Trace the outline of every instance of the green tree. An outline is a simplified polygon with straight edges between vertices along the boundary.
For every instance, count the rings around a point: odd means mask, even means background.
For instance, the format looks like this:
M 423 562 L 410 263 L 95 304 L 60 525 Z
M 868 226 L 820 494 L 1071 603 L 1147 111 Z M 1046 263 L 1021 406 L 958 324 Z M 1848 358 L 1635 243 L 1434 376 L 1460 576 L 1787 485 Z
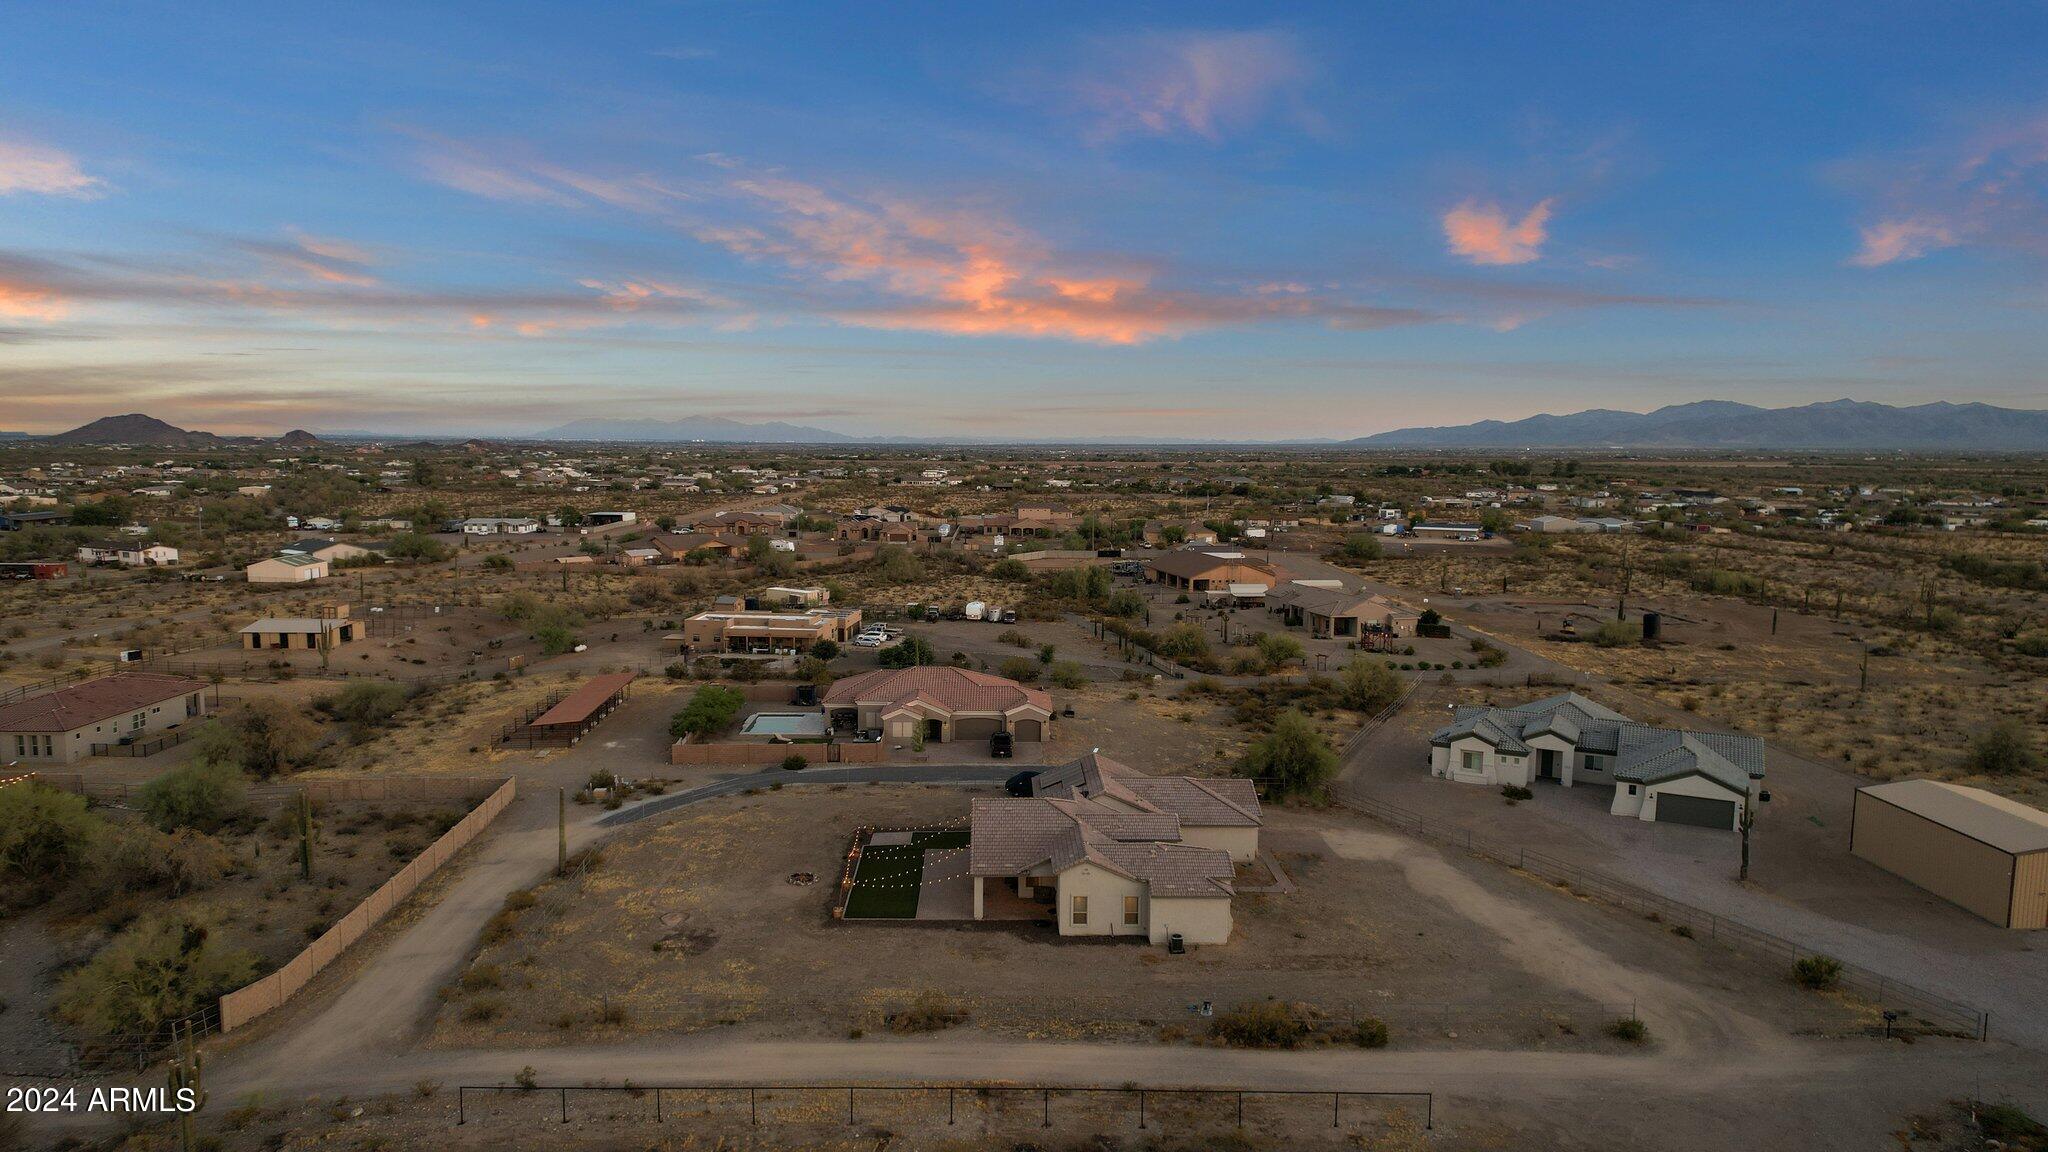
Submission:
M 1030 569 L 1021 561 L 1013 557 L 1006 557 L 996 562 L 988 572 L 995 579 L 1020 582 L 1029 580 L 1031 576 Z
M 821 661 L 829 661 L 840 655 L 840 648 L 838 644 L 827 638 L 812 645 L 809 651 L 809 655 Z
M 1239 775 L 1267 781 L 1268 795 L 1319 794 L 1338 768 L 1338 757 L 1309 719 L 1297 710 L 1289 709 L 1276 718 L 1272 730 L 1248 749 L 1238 766 Z
M 131 926 L 85 965 L 62 978 L 57 1004 L 59 1016 L 100 1037 L 140 1035 L 196 1011 L 208 1001 L 247 982 L 256 972 L 255 958 L 246 951 L 223 945 L 202 921 L 175 915 L 156 915 Z
M 449 547 L 433 537 L 417 532 L 408 532 L 394 537 L 387 546 L 385 554 L 389 559 L 426 563 L 444 560 L 451 554 Z
M 1156 649 L 1160 655 L 1172 660 L 1183 662 L 1207 658 L 1210 654 L 1210 646 L 1207 634 L 1200 626 L 1192 623 L 1183 623 L 1174 626 L 1160 637 Z
M 318 728 L 298 708 L 279 700 L 253 699 L 205 726 L 196 738 L 198 758 L 233 765 L 262 780 L 304 763 L 314 751 L 319 735 Z
M 1259 636 L 1256 647 L 1262 659 L 1270 666 L 1276 667 L 1303 661 L 1305 654 L 1304 647 L 1298 639 L 1281 633 L 1264 633 Z
M 671 737 L 680 740 L 687 735 L 704 739 L 722 730 L 731 723 L 745 704 L 745 696 L 739 690 L 717 684 L 707 684 L 698 688 L 684 708 L 673 715 L 670 726 Z
M 88 811 L 86 798 L 37 783 L 23 783 L 0 788 L 0 877 L 5 877 L 19 902 L 35 903 L 48 898 L 84 865 L 94 844 L 104 832 L 104 822 Z
M 185 827 L 210 834 L 247 809 L 245 781 L 239 768 L 232 763 L 196 760 L 162 774 L 144 786 L 137 795 L 137 805 L 154 826 L 167 833 Z
M 1353 561 L 1379 560 L 1383 553 L 1381 541 L 1377 536 L 1364 533 L 1356 533 L 1347 536 L 1343 543 L 1342 552 L 1345 559 Z
M 564 505 L 555 513 L 564 527 L 576 527 L 584 523 L 585 516 L 581 511 L 570 505 Z
M 340 692 L 325 702 L 325 707 L 337 717 L 363 727 L 376 727 L 389 722 L 405 706 L 410 694 L 403 685 L 381 680 L 358 679 L 350 681 Z
M 873 562 L 873 571 L 877 578 L 887 583 L 897 584 L 913 582 L 923 576 L 923 565 L 918 558 L 903 548 L 892 545 L 885 545 L 877 549 Z
M 1087 685 L 1089 679 L 1080 663 L 1068 660 L 1059 660 L 1051 664 L 1047 670 L 1047 677 L 1055 686 L 1068 690 L 1077 690 Z
M 880 652 L 878 659 L 881 666 L 891 668 L 903 668 L 915 666 L 927 666 L 936 663 L 936 654 L 931 644 L 925 639 L 915 636 L 906 636 L 901 642 Z
M 1404 694 L 1405 684 L 1397 672 L 1380 662 L 1355 657 L 1343 668 L 1339 688 L 1342 701 L 1347 708 L 1370 714 L 1378 712 L 1390 706 Z

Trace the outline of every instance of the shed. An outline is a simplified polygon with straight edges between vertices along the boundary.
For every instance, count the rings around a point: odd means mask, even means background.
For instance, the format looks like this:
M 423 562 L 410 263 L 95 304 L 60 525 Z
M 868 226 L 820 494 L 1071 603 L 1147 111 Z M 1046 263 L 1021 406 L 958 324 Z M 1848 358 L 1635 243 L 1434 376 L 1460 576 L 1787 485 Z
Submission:
M 2000 926 L 2023 929 L 2048 929 L 2048 813 L 1976 788 L 1920 779 L 1870 786 L 1857 790 L 1852 817 L 1851 851 L 1863 858 Z

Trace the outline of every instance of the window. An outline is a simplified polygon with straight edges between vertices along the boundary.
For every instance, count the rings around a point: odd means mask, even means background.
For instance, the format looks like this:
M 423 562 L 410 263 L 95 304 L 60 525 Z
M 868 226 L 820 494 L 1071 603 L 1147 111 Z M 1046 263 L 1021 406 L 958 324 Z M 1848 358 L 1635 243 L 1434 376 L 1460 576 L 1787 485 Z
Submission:
M 1590 772 L 1606 772 L 1605 756 L 1593 754 L 1582 754 L 1582 770 Z
M 1627 789 L 1627 794 L 1633 796 L 1638 794 L 1638 787 L 1634 784 L 1630 784 Z
M 1135 926 L 1139 924 L 1139 900 L 1137 896 L 1124 896 L 1123 907 L 1124 916 L 1123 923 L 1128 926 Z
M 1475 773 L 1483 771 L 1483 765 L 1484 753 L 1477 751 L 1466 751 L 1461 754 L 1463 771 Z
M 131 731 L 139 731 L 143 729 L 146 723 L 146 714 L 142 712 L 138 712 L 132 715 L 130 725 Z
M 1071 900 L 1071 923 L 1075 925 L 1086 925 L 1088 921 L 1088 897 L 1076 894 Z
M 27 741 L 25 737 L 17 734 L 14 739 L 15 756 L 22 757 L 27 755 Z

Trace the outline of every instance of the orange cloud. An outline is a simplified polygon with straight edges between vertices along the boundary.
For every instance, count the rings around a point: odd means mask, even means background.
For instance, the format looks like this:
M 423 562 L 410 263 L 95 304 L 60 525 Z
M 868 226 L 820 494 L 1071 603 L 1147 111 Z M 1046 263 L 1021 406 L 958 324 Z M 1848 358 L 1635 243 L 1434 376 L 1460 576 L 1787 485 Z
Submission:
M 1947 224 L 1932 220 L 1899 219 L 1882 221 L 1861 231 L 1861 249 L 1847 261 L 1855 267 L 1878 267 L 1898 261 L 1916 259 L 1936 250 L 1953 246 L 1959 242 L 1954 232 Z
M 1478 265 L 1517 265 L 1537 261 L 1548 238 L 1547 227 L 1554 204 L 1554 199 L 1545 199 L 1533 207 L 1518 221 L 1513 221 L 1497 204 L 1482 205 L 1469 201 L 1446 213 L 1442 219 L 1442 227 L 1452 253 Z
M 69 312 L 68 304 L 54 291 L 25 284 L 0 281 L 0 317 L 12 319 L 51 322 L 57 321 Z
M 24 141 L 0 140 L 0 195 L 15 193 L 79 197 L 97 196 L 103 188 L 103 181 L 83 172 L 74 158 L 60 151 Z

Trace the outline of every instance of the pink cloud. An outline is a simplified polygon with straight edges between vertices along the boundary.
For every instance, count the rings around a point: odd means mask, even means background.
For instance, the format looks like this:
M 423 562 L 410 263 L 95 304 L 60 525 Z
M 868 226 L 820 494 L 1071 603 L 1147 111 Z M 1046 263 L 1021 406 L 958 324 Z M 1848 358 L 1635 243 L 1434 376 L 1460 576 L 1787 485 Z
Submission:
M 15 193 L 90 198 L 103 191 L 103 181 L 85 173 L 72 156 L 55 149 L 25 141 L 0 139 L 0 195 Z
M 1878 267 L 1898 261 L 1916 259 L 1938 249 L 1951 247 L 1958 243 L 1956 235 L 1947 224 L 1933 220 L 1900 219 L 1883 221 L 1861 230 L 1861 249 L 1847 261 L 1857 267 Z
M 1306 55 L 1293 35 L 1274 31 L 1149 33 L 1129 40 L 1099 43 L 1084 66 L 1084 77 L 1073 83 L 1072 97 L 1093 121 L 1089 136 L 1104 143 L 1127 135 L 1194 136 L 1213 141 L 1257 122 L 1278 102 L 1293 96 L 1299 113 L 1298 92 L 1313 72 Z
M 69 311 L 68 303 L 54 290 L 24 283 L 0 280 L 0 318 L 46 322 L 54 322 L 64 317 Z
M 1471 200 L 1445 213 L 1442 219 L 1442 227 L 1452 253 L 1478 265 L 1519 265 L 1537 260 L 1548 237 L 1547 227 L 1554 204 L 1554 199 L 1544 199 L 1516 221 L 1496 204 L 1481 205 Z

